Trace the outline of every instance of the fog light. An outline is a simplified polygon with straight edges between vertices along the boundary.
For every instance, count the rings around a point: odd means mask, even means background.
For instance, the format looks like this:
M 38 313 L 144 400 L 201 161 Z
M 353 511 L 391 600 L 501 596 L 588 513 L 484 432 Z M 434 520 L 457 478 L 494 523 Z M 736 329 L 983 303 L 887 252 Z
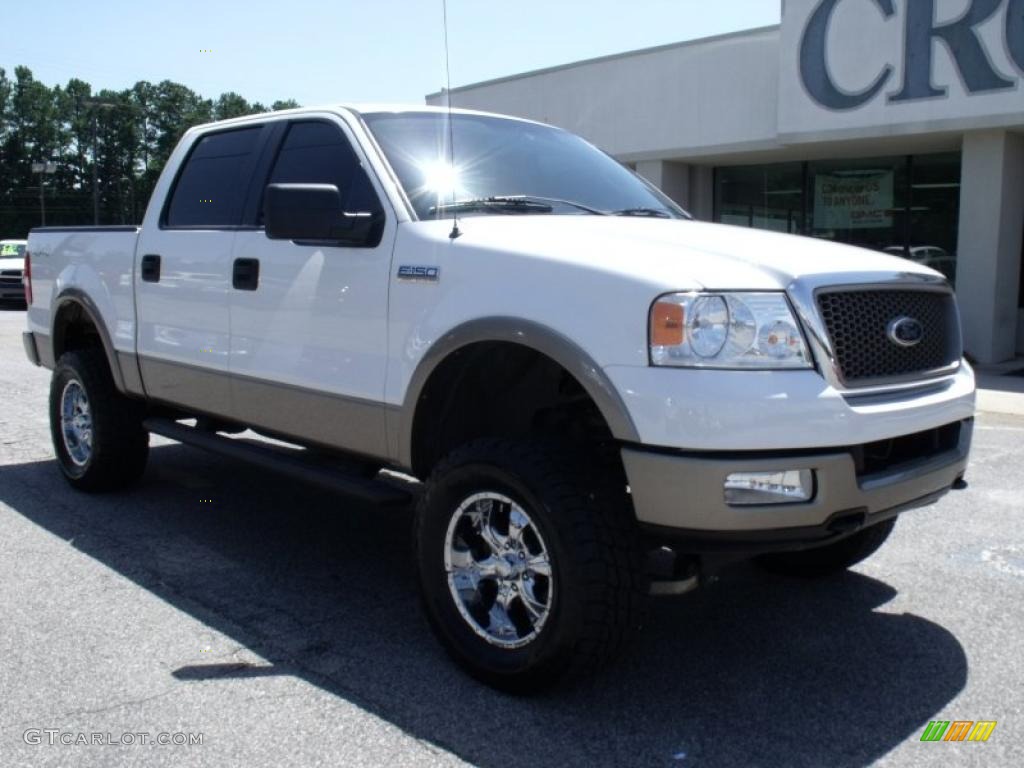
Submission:
M 814 478 L 812 470 L 801 470 L 733 473 L 726 478 L 724 485 L 725 503 L 733 505 L 785 504 L 810 501 L 814 491 Z

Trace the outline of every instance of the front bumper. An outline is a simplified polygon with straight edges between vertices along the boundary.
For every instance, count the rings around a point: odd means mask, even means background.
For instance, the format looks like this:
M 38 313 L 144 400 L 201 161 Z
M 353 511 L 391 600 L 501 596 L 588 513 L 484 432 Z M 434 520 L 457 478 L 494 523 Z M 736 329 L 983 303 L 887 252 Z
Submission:
M 24 302 L 26 297 L 25 287 L 20 280 L 18 282 L 8 281 L 0 281 L 0 301 L 15 301 Z
M 972 435 L 973 419 L 962 420 L 953 443 L 937 452 L 897 462 L 886 468 L 858 469 L 857 448 L 801 452 L 793 451 L 710 453 L 699 454 L 628 447 L 621 451 L 638 520 L 650 536 L 672 542 L 676 551 L 693 552 L 732 550 L 753 552 L 800 548 L 826 543 L 909 509 L 936 501 L 965 475 Z M 726 477 L 735 472 L 778 471 L 807 468 L 815 473 L 815 494 L 810 502 L 740 506 L 726 504 L 723 488 Z
M 623 401 L 641 444 L 690 451 L 756 451 L 800 449 L 825 452 L 849 445 L 864 444 L 902 434 L 910 434 L 975 415 L 975 380 L 970 366 L 964 363 L 956 374 L 933 381 L 924 381 L 907 390 L 895 389 L 883 394 L 836 390 L 815 370 L 773 371 L 738 371 L 676 368 L 610 366 L 603 369 Z

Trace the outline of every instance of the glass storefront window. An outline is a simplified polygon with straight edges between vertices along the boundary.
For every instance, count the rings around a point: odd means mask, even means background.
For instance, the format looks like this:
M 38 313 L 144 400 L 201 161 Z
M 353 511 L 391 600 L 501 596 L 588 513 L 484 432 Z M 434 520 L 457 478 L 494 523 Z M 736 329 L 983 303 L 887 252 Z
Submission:
M 951 281 L 955 281 L 959 214 L 961 159 L 959 153 L 915 156 L 911 160 L 910 237 L 907 246 L 909 250 L 908 256 L 942 272 Z
M 724 223 L 801 234 L 888 252 L 934 267 L 954 281 L 958 230 L 960 180 L 960 153 L 824 161 L 716 168 L 715 175 L 715 220 Z
M 716 220 L 729 224 L 793 233 L 801 232 L 803 227 L 803 167 L 801 163 L 780 164 L 719 169 L 716 175 Z
M 907 162 L 905 158 L 876 158 L 871 159 L 811 162 L 808 168 L 809 225 L 806 233 L 816 237 L 878 250 L 903 249 L 906 237 Z

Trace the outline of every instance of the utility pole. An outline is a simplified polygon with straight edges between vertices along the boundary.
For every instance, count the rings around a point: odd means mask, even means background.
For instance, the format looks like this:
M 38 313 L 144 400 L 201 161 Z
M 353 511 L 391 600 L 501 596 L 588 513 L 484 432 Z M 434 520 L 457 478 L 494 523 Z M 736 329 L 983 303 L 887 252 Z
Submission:
M 91 107 L 91 118 L 93 153 L 92 181 L 93 193 L 93 203 L 94 225 L 99 225 L 99 199 L 98 176 L 98 131 L 97 108 L 112 108 L 119 105 L 111 102 L 104 102 L 96 100 L 83 100 L 82 104 Z
M 51 161 L 45 161 L 41 162 L 34 162 L 32 165 L 32 172 L 39 174 L 40 207 L 41 217 L 41 226 L 45 226 L 46 222 L 45 213 L 45 176 L 54 174 L 56 170 L 56 163 Z
M 99 205 L 98 182 L 98 135 L 97 114 L 94 109 L 91 114 L 93 153 L 92 176 L 93 200 L 94 225 L 99 225 Z

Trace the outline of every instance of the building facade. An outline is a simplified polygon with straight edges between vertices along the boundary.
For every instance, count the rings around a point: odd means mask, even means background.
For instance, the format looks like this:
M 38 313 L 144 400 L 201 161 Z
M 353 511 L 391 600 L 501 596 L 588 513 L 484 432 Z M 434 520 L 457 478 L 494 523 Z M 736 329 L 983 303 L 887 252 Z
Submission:
M 1024 352 L 1024 0 L 783 0 L 782 25 L 580 62 L 452 90 L 453 105 L 521 116 L 557 125 L 582 135 L 635 169 L 699 218 L 818 237 L 891 252 L 931 265 L 953 280 L 962 311 L 966 349 L 981 363 L 1001 362 Z M 429 104 L 445 104 L 444 92 L 426 97 Z

